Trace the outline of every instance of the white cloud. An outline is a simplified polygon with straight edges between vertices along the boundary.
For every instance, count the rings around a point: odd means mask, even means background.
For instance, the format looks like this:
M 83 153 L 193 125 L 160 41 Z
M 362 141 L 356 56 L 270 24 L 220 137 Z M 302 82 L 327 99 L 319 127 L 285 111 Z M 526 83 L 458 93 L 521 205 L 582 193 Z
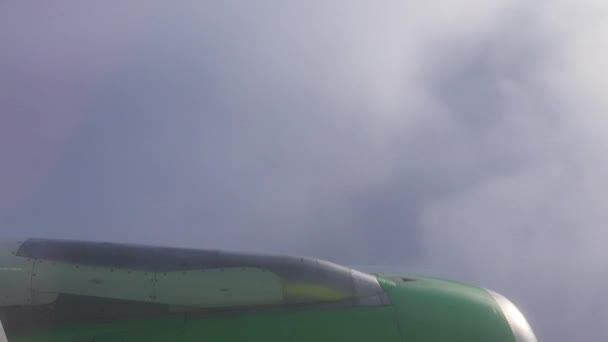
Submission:
M 281 2 L 188 2 L 181 4 L 139 6 L 103 4 L 102 8 L 54 6 L 56 22 L 45 12 L 18 8 L 0 21 L 0 38 L 10 47 L 10 63 L 0 66 L 25 84 L 43 84 L 33 93 L 18 89 L 12 103 L 17 107 L 52 93 L 53 105 L 40 102 L 30 110 L 60 117 L 69 111 L 83 120 L 74 142 L 65 148 L 63 162 L 25 208 L 6 221 L 32 227 L 35 234 L 251 249 L 278 249 L 365 263 L 371 260 L 397 264 L 417 254 L 417 262 L 438 266 L 449 274 L 487 284 L 509 295 L 527 311 L 545 340 L 580 340 L 580 331 L 600 341 L 607 334 L 599 320 L 607 311 L 596 303 L 605 298 L 603 269 L 606 211 L 603 190 L 607 185 L 608 160 L 605 156 L 608 100 L 603 93 L 608 85 L 607 5 L 602 1 L 449 1 L 434 3 L 421 1 Z M 54 136 L 51 125 L 41 125 L 41 132 L 22 131 L 21 137 Z M 6 153 L 16 175 L 29 163 Z M 71 86 L 59 93 L 48 84 L 65 77 Z M 39 155 L 44 142 L 29 145 Z M 11 32 L 21 32 L 28 39 L 15 39 Z M 42 66 L 41 73 L 31 71 L 34 64 Z

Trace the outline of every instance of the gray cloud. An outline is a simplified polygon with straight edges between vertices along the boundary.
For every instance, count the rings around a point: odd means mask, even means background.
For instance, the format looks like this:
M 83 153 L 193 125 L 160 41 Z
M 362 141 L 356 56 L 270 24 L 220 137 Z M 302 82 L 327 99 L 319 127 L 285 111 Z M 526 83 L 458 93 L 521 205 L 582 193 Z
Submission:
M 413 266 L 492 288 L 508 295 L 525 310 L 542 340 L 604 340 L 608 334 L 601 323 L 608 314 L 599 303 L 606 295 L 603 285 L 604 202 L 600 193 L 605 183 L 604 128 L 606 49 L 601 34 L 607 7 L 589 0 L 579 4 L 468 0 L 443 2 L 441 6 L 396 1 L 288 4 L 269 1 L 208 3 L 188 2 L 182 6 L 125 4 L 78 8 L 61 4 L 45 12 L 22 5 L 7 6 L 0 14 L 0 41 L 6 54 L 0 59 L 1 85 L 12 91 L 4 94 L 1 123 L 3 171 L 0 184 L 11 190 L 0 195 L 1 233 L 8 235 L 33 235 L 308 254 L 345 263 Z

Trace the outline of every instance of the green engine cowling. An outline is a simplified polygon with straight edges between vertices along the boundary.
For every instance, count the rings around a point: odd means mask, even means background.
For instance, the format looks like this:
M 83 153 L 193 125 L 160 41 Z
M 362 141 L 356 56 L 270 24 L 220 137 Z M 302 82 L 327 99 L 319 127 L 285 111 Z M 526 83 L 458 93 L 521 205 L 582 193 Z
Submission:
M 456 282 L 434 278 L 409 275 L 383 275 L 379 277 L 381 286 L 388 292 L 397 314 L 404 341 L 419 341 L 430 342 L 451 341 L 456 342 L 493 341 L 537 342 L 535 335 L 524 317 L 514 305 L 504 297 L 492 291 Z

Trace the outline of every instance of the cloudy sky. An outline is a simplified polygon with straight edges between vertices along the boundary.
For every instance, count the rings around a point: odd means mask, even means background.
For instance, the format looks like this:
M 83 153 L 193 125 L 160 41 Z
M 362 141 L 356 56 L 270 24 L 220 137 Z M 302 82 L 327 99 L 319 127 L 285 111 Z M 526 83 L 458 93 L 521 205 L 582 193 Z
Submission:
M 542 341 L 605 341 L 608 337 L 606 242 L 608 171 L 608 6 L 605 1 L 570 1 L 448 0 L 435 3 L 425 1 L 226 1 L 138 2 L 0 2 L 0 235 L 104 240 L 310 255 L 346 264 L 394 266 L 454 278 L 494 289 L 510 297 L 525 312 Z

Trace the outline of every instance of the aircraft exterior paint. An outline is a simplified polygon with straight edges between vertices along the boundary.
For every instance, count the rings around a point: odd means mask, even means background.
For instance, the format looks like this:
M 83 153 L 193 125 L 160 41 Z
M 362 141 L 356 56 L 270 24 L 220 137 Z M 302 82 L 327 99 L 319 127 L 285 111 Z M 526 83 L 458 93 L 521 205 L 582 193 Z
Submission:
M 534 334 L 520 312 L 505 298 L 491 291 L 455 282 L 426 277 L 393 274 L 371 275 L 316 259 L 298 257 L 251 255 L 225 252 L 73 241 L 32 239 L 22 242 L 6 242 L 0 245 L 0 318 L 9 341 L 37 342 L 48 341 L 290 341 L 375 341 L 398 342 L 425 341 L 459 341 L 536 342 Z

